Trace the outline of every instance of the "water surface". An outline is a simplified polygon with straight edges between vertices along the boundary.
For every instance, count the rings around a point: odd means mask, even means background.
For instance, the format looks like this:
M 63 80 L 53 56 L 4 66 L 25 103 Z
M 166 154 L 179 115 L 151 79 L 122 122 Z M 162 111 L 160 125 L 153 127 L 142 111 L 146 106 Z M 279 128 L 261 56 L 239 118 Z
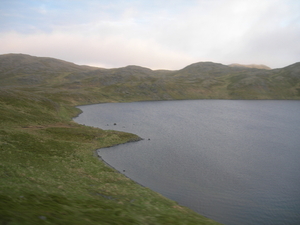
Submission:
M 257 100 L 253 101 L 233 100 L 191 100 L 187 101 L 171 101 L 99 104 L 79 107 L 83 112 L 80 116 L 74 119 L 78 123 L 99 127 L 103 129 L 114 129 L 134 133 L 145 139 L 142 141 L 98 150 L 99 155 L 108 163 L 132 179 L 201 214 L 227 225 L 246 224 L 300 224 L 300 119 L 300 101 L 287 101 Z

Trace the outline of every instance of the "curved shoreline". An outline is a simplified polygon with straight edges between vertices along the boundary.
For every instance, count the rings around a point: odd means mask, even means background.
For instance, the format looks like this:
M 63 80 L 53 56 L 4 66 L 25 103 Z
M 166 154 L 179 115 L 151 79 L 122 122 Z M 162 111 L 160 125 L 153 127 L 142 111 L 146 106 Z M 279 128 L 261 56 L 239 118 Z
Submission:
M 98 149 L 94 151 L 94 156 L 96 157 L 106 165 L 113 169 L 116 172 L 121 174 L 127 178 L 134 182 L 142 187 L 147 188 L 147 187 L 136 181 L 132 179 L 125 174 L 118 170 L 114 167 L 105 161 L 98 153 L 98 151 L 99 149 Z M 106 147 L 106 148 L 110 148 L 120 145 L 123 145 L 121 144 L 117 144 L 119 145 L 110 146 L 111 147 Z M 101 149 L 105 149 L 105 148 L 101 148 Z M 131 142 L 126 142 L 129 143 Z M 122 143 L 125 144 L 127 143 Z

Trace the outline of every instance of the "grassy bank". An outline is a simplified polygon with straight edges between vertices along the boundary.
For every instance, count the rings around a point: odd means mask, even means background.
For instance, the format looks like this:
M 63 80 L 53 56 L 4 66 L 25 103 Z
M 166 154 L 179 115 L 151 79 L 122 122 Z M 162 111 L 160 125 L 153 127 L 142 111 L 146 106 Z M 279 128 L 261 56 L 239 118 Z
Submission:
M 63 97 L 58 100 L 46 97 L 45 93 L 41 94 L 25 91 L 18 91 L 4 88 L 0 93 L 0 200 L 0 224 L 10 225 L 21 224 L 109 224 L 218 224 L 152 191 L 137 184 L 106 165 L 94 155 L 95 149 L 136 140 L 138 139 L 137 135 L 114 131 L 106 131 L 99 129 L 80 125 L 71 121 L 72 117 L 78 114 L 79 110 L 72 106 L 77 103 L 75 99 L 70 105 L 65 103 L 74 98 L 67 96 L 68 101 L 62 101 Z M 80 103 L 85 102 L 82 98 Z
M 106 165 L 94 155 L 96 149 L 139 139 L 136 135 L 122 132 L 101 130 L 76 124 L 70 120 L 81 112 L 73 106 L 105 102 L 121 102 L 155 100 L 198 99 L 300 99 L 300 62 L 280 69 L 267 70 L 248 68 L 234 68 L 217 63 L 205 62 L 194 63 L 180 70 L 174 71 L 160 70 L 156 71 L 137 66 L 109 69 L 87 67 L 51 58 L 37 57 L 21 54 L 6 54 L 0 57 L 0 225 L 33 224 L 164 224 L 218 224 L 213 221 L 201 216 L 154 192 L 138 185 Z

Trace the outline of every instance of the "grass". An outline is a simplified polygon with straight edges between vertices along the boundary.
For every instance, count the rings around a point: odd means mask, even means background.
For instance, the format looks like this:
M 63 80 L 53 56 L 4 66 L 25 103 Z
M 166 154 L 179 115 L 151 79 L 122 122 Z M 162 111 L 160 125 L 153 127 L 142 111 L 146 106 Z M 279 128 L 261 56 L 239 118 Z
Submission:
M 28 91 L 7 90 L 0 90 L 0 224 L 6 225 L 29 224 L 66 224 L 162 224 L 219 224 L 198 214 L 187 208 L 183 207 L 159 194 L 139 185 L 108 166 L 95 156 L 95 149 L 138 140 L 138 135 L 114 131 L 106 131 L 99 129 L 80 125 L 71 121 L 72 117 L 79 113 L 78 109 L 70 106 L 85 100 L 75 98 L 67 104 L 68 100 L 72 99 L 71 93 L 63 100 L 63 95 L 55 95 L 56 99 L 51 99 L 45 96 L 51 96 L 50 92 L 39 94 Z
M 85 68 L 53 59 L 39 58 L 22 55 L 7 55 L 0 58 L 2 70 L 0 88 L 0 225 L 39 224 L 149 224 L 218 224 L 148 189 L 137 184 L 108 166 L 94 155 L 96 149 L 138 140 L 139 136 L 122 132 L 108 131 L 76 124 L 71 119 L 81 111 L 73 106 L 104 102 L 122 102 L 152 100 L 195 99 L 300 99 L 299 63 L 279 70 L 266 71 L 249 69 L 230 69 L 220 65 L 209 63 L 198 63 L 177 71 L 151 71 L 144 68 L 130 67 L 107 70 L 97 70 Z M 17 62 L 17 73 L 15 66 L 13 62 Z

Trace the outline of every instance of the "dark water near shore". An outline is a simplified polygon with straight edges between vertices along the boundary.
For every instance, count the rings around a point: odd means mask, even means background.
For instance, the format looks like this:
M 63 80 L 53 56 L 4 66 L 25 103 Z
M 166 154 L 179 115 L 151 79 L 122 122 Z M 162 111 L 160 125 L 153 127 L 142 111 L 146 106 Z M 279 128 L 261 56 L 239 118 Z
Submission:
M 268 224 L 300 224 L 300 101 L 281 101 L 257 100 L 253 101 L 233 100 L 190 100 L 188 101 L 172 101 L 100 104 L 78 107 L 84 111 L 80 116 L 74 119 L 78 123 L 99 127 L 103 129 L 114 129 L 134 133 L 145 139 L 139 142 L 122 145 L 111 148 L 98 150 L 100 156 L 108 163 L 132 179 L 201 214 L 227 225 Z

